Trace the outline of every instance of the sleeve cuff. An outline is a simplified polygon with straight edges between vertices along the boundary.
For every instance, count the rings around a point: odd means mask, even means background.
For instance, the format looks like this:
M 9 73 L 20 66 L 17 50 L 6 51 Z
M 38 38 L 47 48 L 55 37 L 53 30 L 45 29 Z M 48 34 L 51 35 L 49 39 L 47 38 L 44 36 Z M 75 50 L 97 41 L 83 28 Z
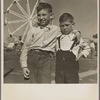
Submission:
M 21 64 L 21 68 L 23 68 L 27 67 L 27 63 L 25 62 L 20 62 Z

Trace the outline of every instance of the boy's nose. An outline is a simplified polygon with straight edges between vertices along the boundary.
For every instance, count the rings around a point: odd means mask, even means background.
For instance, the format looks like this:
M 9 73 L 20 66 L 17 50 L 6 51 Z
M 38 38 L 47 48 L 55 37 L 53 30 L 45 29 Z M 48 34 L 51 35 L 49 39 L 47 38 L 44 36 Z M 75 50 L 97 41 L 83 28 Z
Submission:
M 67 27 L 68 26 L 64 26 L 63 29 L 66 29 Z
M 40 15 L 40 19 L 43 19 L 45 17 L 41 16 Z

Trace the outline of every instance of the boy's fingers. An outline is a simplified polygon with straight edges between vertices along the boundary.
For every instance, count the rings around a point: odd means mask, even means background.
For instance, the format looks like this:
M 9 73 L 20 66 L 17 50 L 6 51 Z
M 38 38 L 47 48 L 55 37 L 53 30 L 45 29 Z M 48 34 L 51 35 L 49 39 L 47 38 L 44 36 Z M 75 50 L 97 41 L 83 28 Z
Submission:
M 30 79 L 29 75 L 30 71 L 27 69 L 25 69 L 24 72 L 24 79 L 26 80 Z
M 80 42 L 81 34 L 78 32 L 76 32 L 75 36 L 73 37 L 73 41 L 76 37 L 77 38 L 77 42 Z
M 78 61 L 80 59 L 78 58 L 75 60 Z
M 27 75 L 29 75 L 29 72 L 27 71 L 24 73 Z
M 23 68 L 23 72 L 25 75 L 29 75 L 30 72 L 28 68 Z
M 73 40 L 77 37 L 76 36 L 75 34 L 72 40 Z
M 29 75 L 30 71 L 28 70 L 27 69 L 26 74 Z

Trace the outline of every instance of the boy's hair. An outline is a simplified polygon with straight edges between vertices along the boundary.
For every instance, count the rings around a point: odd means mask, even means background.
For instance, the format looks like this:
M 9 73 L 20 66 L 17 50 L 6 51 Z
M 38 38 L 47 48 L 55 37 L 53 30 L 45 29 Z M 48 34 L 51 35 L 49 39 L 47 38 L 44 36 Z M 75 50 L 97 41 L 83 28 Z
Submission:
M 37 14 L 40 10 L 45 9 L 46 9 L 50 12 L 48 13 L 52 13 L 52 6 L 50 4 L 46 3 L 39 3 L 39 5 L 37 7 Z
M 74 23 L 74 18 L 71 14 L 67 13 L 65 13 L 61 15 L 59 19 L 60 24 L 61 23 L 65 21 L 70 21 L 68 22 Z

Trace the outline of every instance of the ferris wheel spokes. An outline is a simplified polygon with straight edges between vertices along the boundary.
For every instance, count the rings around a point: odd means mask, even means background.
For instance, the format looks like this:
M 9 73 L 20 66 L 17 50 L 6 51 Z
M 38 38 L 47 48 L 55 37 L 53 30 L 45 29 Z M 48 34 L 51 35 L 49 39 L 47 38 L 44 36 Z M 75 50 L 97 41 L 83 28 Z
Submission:
M 30 9 L 29 0 L 27 0 L 27 5 L 26 3 L 27 11 L 28 15 L 32 14 L 31 13 Z
M 21 42 L 24 42 L 25 40 L 26 35 L 29 25 L 29 23 L 28 23 L 25 30 L 23 35 L 22 38 Z
M 27 19 L 29 16 L 23 8 L 18 2 L 19 1 L 16 1 L 17 5 L 20 10 L 25 16 Z
M 9 10 L 13 5 L 15 1 L 15 0 L 12 1 L 12 2 L 7 9 L 8 12 Z
M 21 0 L 14 0 L 7 9 L 4 13 L 10 13 L 18 17 L 23 18 L 28 18 L 29 16 L 26 12 L 18 2 L 19 1 Z M 12 4 L 17 4 L 17 5 L 19 9 L 24 15 L 18 13 L 12 10 L 9 9 L 14 5 Z
M 27 18 L 25 16 L 16 12 L 12 10 L 9 10 L 9 13 L 16 16 L 21 18 L 23 19 Z
M 33 15 L 39 2 L 41 0 L 37 0 L 35 6 L 33 8 L 32 13 L 30 17 L 32 18 Z
M 32 12 L 29 19 L 30 19 L 30 29 L 32 26 L 32 20 L 38 15 L 33 16 L 37 6 L 40 0 L 37 0 L 34 7 L 33 8 Z M 32 17 L 33 17 L 33 18 L 32 19 Z
M 33 16 L 32 19 L 32 20 L 37 17 L 37 14 Z
M 12 24 L 17 23 L 26 22 L 27 20 L 28 19 L 24 20 L 18 20 L 8 21 L 7 24 Z
M 28 23 L 28 21 L 23 24 L 21 26 L 11 33 L 12 35 L 18 31 Z

